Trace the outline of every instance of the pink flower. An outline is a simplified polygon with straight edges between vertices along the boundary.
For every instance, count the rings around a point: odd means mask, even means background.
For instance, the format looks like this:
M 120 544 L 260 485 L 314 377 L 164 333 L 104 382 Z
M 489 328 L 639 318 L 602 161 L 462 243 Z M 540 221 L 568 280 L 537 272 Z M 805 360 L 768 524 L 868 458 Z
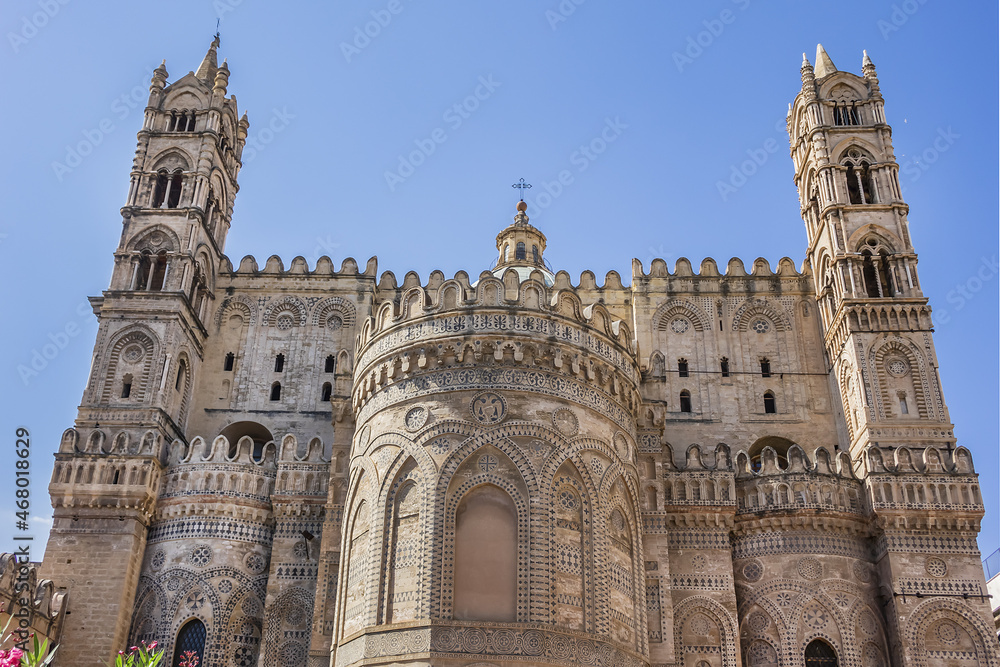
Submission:
M 13 648 L 6 651 L 0 650 L 0 667 L 20 667 L 23 651 L 17 648 Z

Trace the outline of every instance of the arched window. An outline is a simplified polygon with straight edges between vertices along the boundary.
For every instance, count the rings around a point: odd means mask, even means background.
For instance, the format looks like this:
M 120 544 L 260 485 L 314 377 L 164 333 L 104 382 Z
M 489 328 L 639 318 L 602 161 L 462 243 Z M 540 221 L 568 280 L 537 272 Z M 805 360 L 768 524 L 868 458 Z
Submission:
M 153 192 L 151 204 L 153 208 L 160 208 L 163 206 L 168 188 L 169 180 L 166 170 L 160 170 L 155 176 Z
M 270 394 L 270 401 L 279 401 L 281 397 L 281 387 L 280 382 L 276 382 L 272 384 Z
M 761 376 L 766 378 L 767 377 L 771 377 L 771 367 L 769 359 L 763 357 L 760 361 Z
M 772 391 L 767 391 L 764 395 L 764 409 L 765 413 L 771 414 L 776 413 L 776 403 L 775 396 Z
M 805 652 L 805 663 L 806 667 L 838 667 L 839 663 L 835 651 L 829 644 L 822 640 L 816 639 L 807 646 Z
M 187 369 L 186 361 L 182 359 L 179 363 L 178 368 L 177 374 L 175 382 L 175 390 L 180 391 L 186 379 Z
M 233 352 L 228 352 L 225 358 L 224 367 L 224 371 L 232 371 L 234 367 L 235 356 Z
M 505 244 L 504 246 L 503 253 L 503 261 L 505 262 L 509 261 L 509 252 L 510 248 L 509 244 Z
M 163 289 L 165 281 L 167 268 L 167 258 L 166 251 L 160 251 L 155 258 L 155 262 L 153 267 L 148 289 L 154 291 L 159 291 Z
M 524 242 L 518 242 L 516 246 L 515 259 L 518 260 L 526 260 L 526 247 Z
M 179 631 L 175 644 L 173 659 L 171 663 L 171 667 L 177 667 L 185 655 L 186 651 L 194 651 L 202 662 L 204 659 L 204 652 L 207 632 L 204 623 L 197 619 L 192 619 L 185 624 Z
M 284 364 L 285 358 L 283 354 L 278 354 L 275 358 L 274 372 L 282 372 Z
M 532 247 L 533 263 L 538 264 L 540 263 L 538 248 L 535 244 Z
M 133 378 L 132 374 L 127 374 L 123 377 L 123 381 L 121 394 L 121 398 L 129 398 L 130 396 L 132 386 Z
M 179 169 L 173 173 L 170 182 L 169 194 L 167 195 L 166 208 L 177 208 L 179 204 L 183 183 L 183 172 Z
M 324 373 L 333 373 L 335 369 L 335 358 L 332 354 L 326 357 L 324 369 Z
M 900 409 L 900 414 L 905 415 L 909 414 L 908 405 L 905 392 L 899 392 L 898 396 Z
M 684 390 L 680 392 L 680 411 L 683 412 L 688 413 L 692 412 L 690 391 Z
M 722 378 L 730 377 L 730 367 L 728 358 L 724 357 L 720 359 L 720 367 Z
M 689 377 L 689 369 L 687 359 L 682 358 L 677 361 L 678 375 L 680 377 Z
M 453 615 L 456 620 L 515 621 L 517 606 L 517 516 L 514 502 L 508 494 L 498 487 L 487 484 L 475 488 L 463 498 L 457 509 L 455 523 L 454 608 Z
M 867 204 L 876 203 L 876 199 L 869 159 L 859 149 L 853 148 L 848 151 L 842 164 L 847 167 L 846 177 L 850 204 Z
M 866 249 L 862 254 L 862 272 L 865 285 L 866 293 L 869 298 L 878 298 L 882 296 L 878 272 L 872 258 L 872 253 Z
M 322 385 L 321 401 L 330 401 L 332 394 L 332 387 L 331 383 L 327 382 Z

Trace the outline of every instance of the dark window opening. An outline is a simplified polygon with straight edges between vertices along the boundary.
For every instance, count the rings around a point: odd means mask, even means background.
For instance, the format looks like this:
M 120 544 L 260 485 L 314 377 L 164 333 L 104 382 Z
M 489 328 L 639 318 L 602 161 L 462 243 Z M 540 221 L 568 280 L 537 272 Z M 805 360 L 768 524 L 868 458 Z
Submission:
M 165 251 L 160 251 L 151 261 L 151 274 L 149 278 L 149 284 L 147 289 L 153 291 L 159 291 L 163 289 L 164 281 L 166 276 L 167 260 Z
M 678 372 L 678 377 L 689 377 L 689 369 L 687 360 L 682 358 L 678 360 L 677 364 Z
M 188 651 L 195 652 L 202 663 L 204 660 L 204 652 L 207 632 L 204 623 L 197 619 L 192 619 L 181 628 L 176 639 L 173 659 L 171 663 L 171 667 L 177 667 Z
M 264 443 L 256 441 L 254 441 L 252 451 L 252 457 L 255 462 L 260 462 L 263 457 L 263 451 Z
M 771 377 L 771 366 L 769 360 L 765 358 L 760 360 L 761 377 Z
M 516 246 L 515 260 L 526 260 L 526 247 L 524 242 L 518 242 Z
M 171 180 L 169 194 L 167 200 L 167 208 L 176 208 L 179 204 L 181 192 L 183 184 L 183 176 L 182 171 L 178 170 L 174 172 Z
M 322 388 L 322 392 L 321 401 L 330 401 L 332 394 L 332 384 L 328 382 L 323 384 Z
M 764 394 L 764 409 L 765 413 L 772 414 L 776 413 L 776 404 L 775 395 L 769 391 Z
M 866 250 L 862 253 L 863 258 L 862 263 L 862 274 L 865 285 L 866 295 L 870 298 L 878 298 L 883 296 L 878 268 L 876 266 L 870 251 Z
M 129 398 L 130 396 L 132 386 L 133 378 L 131 374 L 124 375 L 121 396 L 121 398 Z
M 185 377 L 186 371 L 186 363 L 182 360 L 179 365 L 175 382 L 175 390 L 180 390 L 183 381 Z
M 161 171 L 157 173 L 154 188 L 152 204 L 153 208 L 161 208 L 166 197 L 168 182 L 167 171 Z
M 845 105 L 839 105 L 834 107 L 834 115 L 835 125 L 860 125 L 858 110 L 853 104 L 849 106 Z
M 728 358 L 724 357 L 720 361 L 720 368 L 722 377 L 730 377 L 730 369 L 729 362 Z
M 847 181 L 850 203 L 853 204 L 868 204 L 875 203 L 874 190 L 870 168 L 868 162 L 861 162 L 860 165 L 849 164 L 847 172 Z
M 692 412 L 691 399 L 690 394 L 687 390 L 683 390 L 680 394 L 680 411 L 683 412 L 688 413 Z
M 120 472 L 119 470 L 115 470 L 113 475 L 112 484 L 116 484 L 115 485 L 119 484 L 120 480 Z
M 807 646 L 805 652 L 805 663 L 806 667 L 838 667 L 839 663 L 834 649 L 828 644 L 822 640 L 816 639 Z
M 335 357 L 332 355 L 328 355 L 325 361 L 324 372 L 327 373 L 333 373 L 335 369 Z
M 271 386 L 270 397 L 270 401 L 279 401 L 281 397 L 281 387 L 280 383 L 276 382 Z
M 539 254 L 538 247 L 535 245 L 532 246 L 533 263 L 538 264 L 539 264 Z
M 283 370 L 285 358 L 283 354 L 278 354 L 275 358 L 274 372 L 282 372 Z
M 228 352 L 225 358 L 224 367 L 224 371 L 232 371 L 234 367 L 235 356 L 233 352 Z

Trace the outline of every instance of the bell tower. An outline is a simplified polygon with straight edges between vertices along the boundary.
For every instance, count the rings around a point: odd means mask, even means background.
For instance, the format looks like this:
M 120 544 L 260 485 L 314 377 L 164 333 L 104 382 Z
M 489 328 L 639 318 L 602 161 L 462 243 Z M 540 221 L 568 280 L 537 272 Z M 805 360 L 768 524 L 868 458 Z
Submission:
M 825 344 L 843 402 L 846 441 L 855 457 L 873 442 L 883 445 L 910 443 L 954 445 L 952 426 L 942 394 L 932 336 L 930 310 L 919 283 L 916 254 L 911 243 L 908 226 L 908 207 L 902 197 L 891 136 L 874 64 L 865 52 L 861 76 L 838 70 L 821 45 L 817 49 L 815 69 L 803 55 L 801 92 L 790 107 L 787 123 L 802 215 L 808 236 L 808 254 L 825 331 Z
M 217 65 L 218 34 L 198 68 L 168 85 L 165 62 L 153 72 L 149 97 L 133 163 L 129 191 L 122 213 L 122 230 L 109 289 L 90 300 L 99 323 L 91 373 L 74 427 L 65 431 L 56 459 L 50 490 L 55 519 L 45 557 L 45 576 L 73 590 L 57 664 L 66 665 L 113 659 L 116 650 L 127 647 L 134 597 L 146 544 L 149 523 L 155 509 L 167 445 L 176 440 L 187 441 L 186 428 L 208 332 L 206 324 L 232 213 L 249 120 L 238 115 L 236 97 L 226 97 L 230 72 L 227 64 Z
M 878 582 L 878 604 L 884 613 L 893 665 L 931 664 L 928 652 L 938 645 L 941 656 L 994 655 L 997 648 L 976 539 L 984 510 L 969 450 L 957 446 L 942 392 L 932 334 L 931 310 L 922 292 L 908 226 L 908 207 L 902 197 L 892 140 L 874 64 L 865 52 L 861 76 L 839 71 L 821 45 L 817 47 L 815 68 L 803 55 L 801 92 L 790 107 L 787 122 L 802 215 L 808 236 L 808 260 L 811 265 L 832 381 L 841 398 L 844 418 L 840 446 L 849 449 L 855 473 L 862 479 L 873 519 L 869 535 Z

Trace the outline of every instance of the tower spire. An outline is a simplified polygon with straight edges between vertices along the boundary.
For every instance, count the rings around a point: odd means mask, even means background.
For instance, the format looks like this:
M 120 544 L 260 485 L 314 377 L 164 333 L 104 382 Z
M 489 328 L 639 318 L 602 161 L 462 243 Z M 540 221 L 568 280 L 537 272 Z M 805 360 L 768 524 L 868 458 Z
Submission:
M 212 42 L 207 52 L 195 74 L 198 78 L 208 82 L 214 82 L 215 75 L 218 68 L 217 57 L 217 50 L 220 45 L 220 38 L 219 33 L 216 33 Z
M 815 76 L 818 78 L 822 78 L 827 75 L 838 71 L 832 60 L 823 47 L 822 44 L 818 44 L 817 47 L 816 57 Z

